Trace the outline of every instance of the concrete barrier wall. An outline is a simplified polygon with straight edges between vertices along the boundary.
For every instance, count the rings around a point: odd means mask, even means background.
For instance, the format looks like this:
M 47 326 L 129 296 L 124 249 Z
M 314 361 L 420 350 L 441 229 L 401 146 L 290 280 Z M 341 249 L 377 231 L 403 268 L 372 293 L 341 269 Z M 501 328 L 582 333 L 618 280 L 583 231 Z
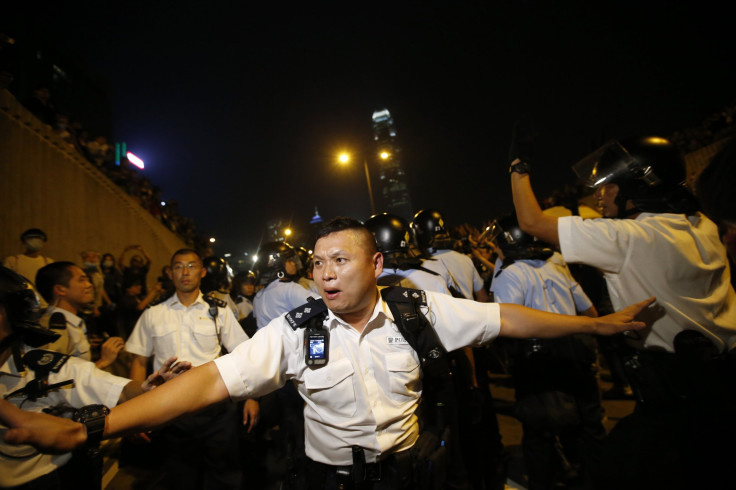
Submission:
M 57 260 L 70 260 L 80 264 L 80 252 L 87 249 L 113 254 L 117 259 L 126 245 L 141 244 L 153 260 L 148 283 L 153 283 L 174 251 L 185 246 L 184 242 L 141 206 L 137 200 L 128 195 L 99 170 L 30 113 L 8 92 L 4 90 L 0 92 L 0 231 L 0 257 L 20 253 L 24 250 L 19 237 L 24 230 L 32 227 L 41 228 L 49 237 L 43 254 Z

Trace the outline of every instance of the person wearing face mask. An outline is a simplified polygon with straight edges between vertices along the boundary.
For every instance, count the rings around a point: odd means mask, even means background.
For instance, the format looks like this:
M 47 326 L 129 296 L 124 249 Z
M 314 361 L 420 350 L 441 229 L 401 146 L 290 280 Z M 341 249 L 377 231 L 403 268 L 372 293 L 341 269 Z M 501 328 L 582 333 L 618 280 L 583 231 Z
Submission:
M 32 284 L 35 279 L 37 271 L 44 266 L 54 261 L 54 260 L 41 254 L 41 252 L 47 240 L 45 232 L 37 228 L 32 228 L 23 232 L 20 238 L 25 247 L 25 251 L 23 253 L 6 257 L 3 262 L 3 265 L 29 280 Z

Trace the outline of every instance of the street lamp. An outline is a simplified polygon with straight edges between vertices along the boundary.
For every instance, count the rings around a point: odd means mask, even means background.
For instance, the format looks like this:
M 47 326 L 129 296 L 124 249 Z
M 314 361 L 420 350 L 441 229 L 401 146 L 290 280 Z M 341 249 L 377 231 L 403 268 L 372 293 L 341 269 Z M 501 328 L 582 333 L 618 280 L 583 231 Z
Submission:
M 367 161 L 364 155 L 363 161 L 369 197 L 370 198 L 371 216 L 376 214 L 369 169 Z M 349 163 L 351 158 L 350 153 L 343 152 L 338 156 L 338 160 L 340 164 L 345 165 Z M 391 155 L 389 153 L 384 151 L 379 154 L 380 158 L 384 160 L 388 159 Z

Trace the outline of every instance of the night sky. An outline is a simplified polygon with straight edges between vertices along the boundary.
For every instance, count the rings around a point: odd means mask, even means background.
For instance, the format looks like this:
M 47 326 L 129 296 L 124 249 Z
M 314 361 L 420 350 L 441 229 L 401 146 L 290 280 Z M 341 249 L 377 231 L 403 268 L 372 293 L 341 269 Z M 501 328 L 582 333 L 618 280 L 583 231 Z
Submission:
M 194 218 L 200 230 L 217 238 L 215 253 L 254 251 L 267 220 L 281 218 L 303 228 L 317 206 L 324 219 L 340 214 L 366 219 L 370 211 L 363 168 L 338 168 L 333 161 L 338 149 L 369 147 L 372 111 L 386 107 L 394 116 L 415 210 L 432 207 L 442 211 L 450 225 L 463 222 L 477 224 L 511 210 L 507 155 L 513 120 L 525 111 L 537 115 L 541 135 L 531 180 L 539 196 L 574 180 L 569 166 L 607 139 L 648 133 L 669 136 L 673 131 L 698 125 L 703 119 L 736 101 L 733 29 L 734 9 L 704 2 L 581 2 L 577 1 L 421 2 L 311 2 L 300 9 L 287 2 L 271 2 L 273 7 L 255 7 L 245 2 L 158 1 L 152 2 L 114 2 L 115 8 L 84 1 L 35 14 L 53 20 L 47 34 L 55 36 L 109 82 L 113 105 L 115 138 L 146 161 L 146 175 L 163 189 L 165 199 L 177 199 L 182 214 Z

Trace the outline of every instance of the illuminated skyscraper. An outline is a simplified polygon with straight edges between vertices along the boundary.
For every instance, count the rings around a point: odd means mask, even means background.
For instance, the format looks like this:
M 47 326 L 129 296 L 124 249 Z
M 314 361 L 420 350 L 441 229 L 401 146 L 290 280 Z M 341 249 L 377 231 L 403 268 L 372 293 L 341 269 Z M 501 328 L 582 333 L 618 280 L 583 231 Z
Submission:
M 401 164 L 401 151 L 396 140 L 396 131 L 394 121 L 387 108 L 373 112 L 372 117 L 375 155 L 374 160 L 378 168 L 378 175 L 379 179 L 378 186 L 377 212 L 386 212 L 398 215 L 408 220 L 412 218 L 413 212 L 404 170 Z

